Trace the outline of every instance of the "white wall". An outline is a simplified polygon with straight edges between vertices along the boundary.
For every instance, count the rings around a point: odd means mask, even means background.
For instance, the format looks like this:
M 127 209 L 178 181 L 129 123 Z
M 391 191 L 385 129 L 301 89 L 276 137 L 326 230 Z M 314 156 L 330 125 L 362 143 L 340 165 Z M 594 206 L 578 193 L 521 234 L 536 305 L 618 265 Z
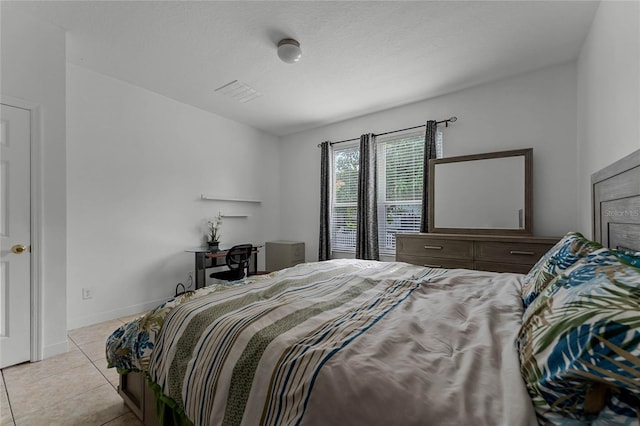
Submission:
M 282 210 L 281 219 L 281 238 L 304 241 L 306 245 L 306 260 L 317 260 L 319 208 L 319 164 L 320 154 L 317 144 L 325 140 L 339 140 L 356 137 L 365 132 L 381 132 L 418 125 L 429 119 L 440 120 L 455 115 L 459 120 L 444 130 L 444 156 L 452 156 L 533 147 L 534 215 L 534 234 L 548 236 L 560 236 L 576 228 L 577 186 L 576 131 L 576 64 L 564 64 L 464 90 L 440 97 L 284 137 L 280 145 L 282 170 L 281 181 Z
M 9 96 L 40 107 L 41 153 L 41 200 L 40 222 L 42 235 L 41 247 L 33 247 L 41 257 L 42 317 L 42 331 L 43 357 L 67 351 L 66 320 L 66 207 L 65 109 L 65 33 L 59 28 L 12 10 L 3 8 L 1 23 L 1 83 L 0 92 L 3 97 Z
M 249 127 L 75 65 L 67 64 L 68 200 L 68 324 L 72 328 L 150 309 L 174 293 L 176 283 L 185 281 L 194 268 L 194 255 L 183 251 L 187 248 L 200 246 L 206 233 L 206 219 L 212 219 L 218 212 L 251 214 L 249 218 L 223 219 L 221 243 L 260 242 L 279 238 L 278 139 Z M 262 200 L 261 205 L 199 200 L 201 193 Z M 94 299 L 81 300 L 84 287 L 94 290 Z
M 590 181 L 591 174 L 619 159 L 640 148 L 640 3 L 636 1 L 604 1 L 600 4 L 589 33 L 582 48 L 578 63 L 578 94 L 579 210 L 580 220 L 578 229 L 586 235 L 592 235 L 592 219 Z

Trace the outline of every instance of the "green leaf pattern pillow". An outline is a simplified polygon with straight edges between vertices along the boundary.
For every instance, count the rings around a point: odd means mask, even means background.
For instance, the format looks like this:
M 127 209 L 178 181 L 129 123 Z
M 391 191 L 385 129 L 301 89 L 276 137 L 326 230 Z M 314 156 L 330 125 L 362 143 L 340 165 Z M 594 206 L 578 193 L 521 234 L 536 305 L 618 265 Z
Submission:
M 616 255 L 624 261 L 636 267 L 640 268 L 640 252 L 627 251 L 623 250 L 622 251 L 618 250 L 617 249 L 616 254 Z
M 540 421 L 544 424 L 637 424 L 640 404 L 640 268 L 628 262 L 615 251 L 603 248 L 593 252 L 552 280 L 531 305 L 525 315 L 518 339 L 522 374 Z
M 599 243 L 586 239 L 582 234 L 575 232 L 571 232 L 567 234 L 536 263 L 524 279 L 523 291 L 522 298 L 525 309 L 529 306 L 546 286 L 552 280 L 559 274 L 595 250 L 602 248 Z

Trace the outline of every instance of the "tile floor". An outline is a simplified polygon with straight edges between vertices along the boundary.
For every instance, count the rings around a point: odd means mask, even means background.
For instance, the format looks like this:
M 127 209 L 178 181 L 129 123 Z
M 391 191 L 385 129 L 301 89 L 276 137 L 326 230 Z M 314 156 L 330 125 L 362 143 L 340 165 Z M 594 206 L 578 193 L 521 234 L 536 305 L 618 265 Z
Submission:
M 35 363 L 26 363 L 2 369 L 0 379 L 0 426 L 48 426 L 61 425 L 68 426 L 142 426 L 137 418 L 124 404 L 117 392 L 118 376 L 115 369 L 107 369 L 104 355 L 106 339 L 111 332 L 124 323 L 139 315 L 127 317 L 69 331 L 69 352 Z

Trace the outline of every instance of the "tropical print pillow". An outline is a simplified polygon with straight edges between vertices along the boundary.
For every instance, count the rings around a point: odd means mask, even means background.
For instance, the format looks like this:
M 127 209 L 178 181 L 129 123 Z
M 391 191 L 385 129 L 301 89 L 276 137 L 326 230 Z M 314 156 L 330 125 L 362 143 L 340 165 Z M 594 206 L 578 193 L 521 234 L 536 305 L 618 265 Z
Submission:
M 176 306 L 198 297 L 227 288 L 229 286 L 213 285 L 193 292 L 184 293 L 167 301 L 151 311 L 123 325 L 117 329 L 107 338 L 106 353 L 108 368 L 116 367 L 119 372 L 136 371 L 147 371 L 154 344 L 167 316 Z
M 526 276 L 524 281 L 522 298 L 525 310 L 552 279 L 590 253 L 603 247 L 598 243 L 587 239 L 581 234 L 577 232 L 571 232 L 567 234 L 537 262 Z
M 637 424 L 640 404 L 640 269 L 617 256 L 615 251 L 604 248 L 593 252 L 552 280 L 532 304 L 520 330 L 518 338 L 522 374 L 535 407 L 539 420 L 544 424 Z
M 615 254 L 620 258 L 626 262 L 634 266 L 639 267 L 640 267 L 640 252 L 637 252 L 625 250 L 614 250 Z

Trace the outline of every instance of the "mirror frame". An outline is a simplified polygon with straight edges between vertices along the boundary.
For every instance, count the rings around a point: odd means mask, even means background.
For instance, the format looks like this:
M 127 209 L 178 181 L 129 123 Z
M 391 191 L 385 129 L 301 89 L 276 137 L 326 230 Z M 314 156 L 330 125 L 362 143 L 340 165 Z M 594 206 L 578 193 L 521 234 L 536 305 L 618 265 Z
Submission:
M 533 148 L 513 150 L 479 154 L 433 159 L 429 160 L 429 182 L 428 205 L 428 233 L 434 233 L 464 234 L 515 235 L 532 235 L 533 225 L 533 216 L 532 166 L 533 152 Z M 435 165 L 440 164 L 509 157 L 524 156 L 524 209 L 525 217 L 523 229 L 470 228 L 442 228 L 434 226 L 435 208 L 435 182 L 437 178 L 435 170 Z

